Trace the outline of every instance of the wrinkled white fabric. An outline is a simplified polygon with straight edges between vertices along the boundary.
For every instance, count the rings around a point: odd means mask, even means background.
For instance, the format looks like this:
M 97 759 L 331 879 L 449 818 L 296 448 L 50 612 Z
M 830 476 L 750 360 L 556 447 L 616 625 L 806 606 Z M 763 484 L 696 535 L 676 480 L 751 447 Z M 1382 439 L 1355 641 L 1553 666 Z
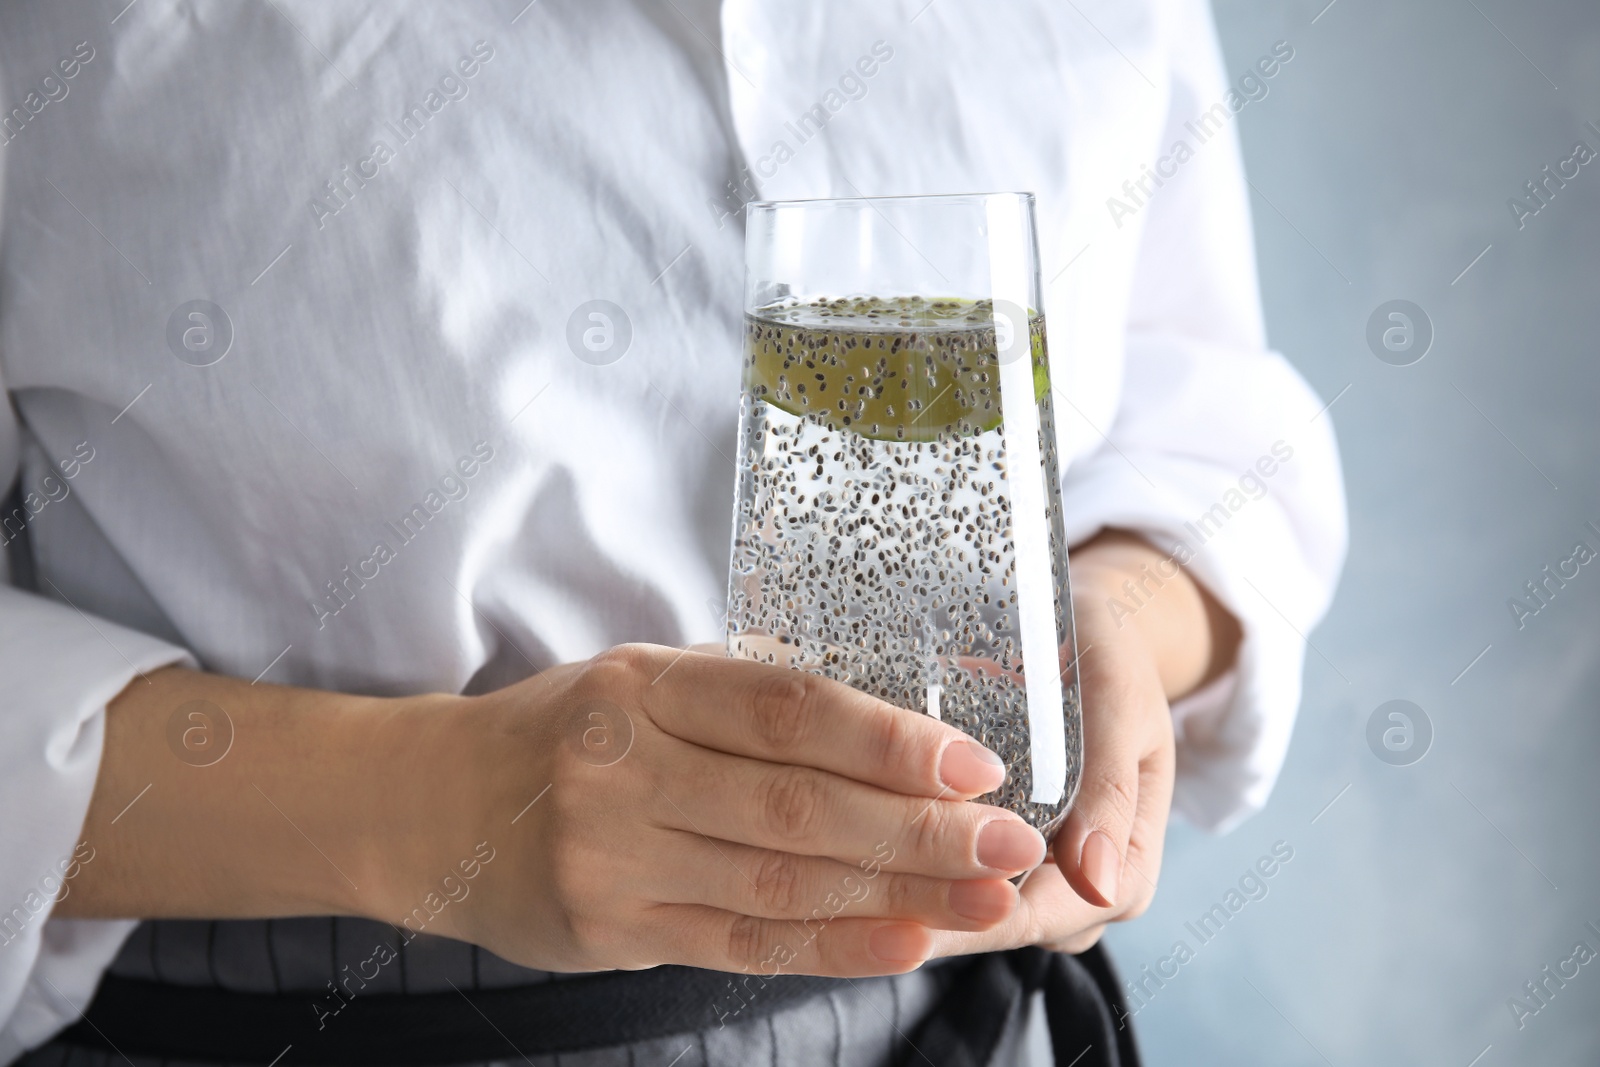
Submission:
M 0 484 L 21 472 L 41 593 L 0 590 L 0 1063 L 73 1021 L 129 925 L 48 919 L 51 881 L 74 854 L 98 763 L 104 704 L 140 673 L 174 661 L 246 678 L 369 693 L 481 690 L 624 641 L 714 641 L 728 560 L 744 198 L 1024 189 L 1037 193 L 1070 537 L 1125 525 L 1175 549 L 1243 622 L 1246 638 L 1237 672 L 1178 708 L 1178 810 L 1203 826 L 1223 826 L 1262 804 L 1282 761 L 1299 696 L 1304 634 L 1326 607 L 1344 549 L 1343 502 L 1329 416 L 1264 337 L 1233 112 L 1225 103 L 1203 143 L 1185 125 L 1226 99 L 1229 77 L 1201 0 L 962 3 L 736 0 L 715 4 L 543 0 L 539 4 L 143 3 L 125 9 L 31 2 L 0 9 L 0 377 L 14 407 L 0 409 Z M 582 304 L 599 298 L 623 308 L 632 342 L 607 366 L 577 359 L 567 337 Z M 1161 186 L 1136 184 L 1183 137 L 1193 152 Z M 187 317 L 195 299 L 219 305 L 226 320 Z

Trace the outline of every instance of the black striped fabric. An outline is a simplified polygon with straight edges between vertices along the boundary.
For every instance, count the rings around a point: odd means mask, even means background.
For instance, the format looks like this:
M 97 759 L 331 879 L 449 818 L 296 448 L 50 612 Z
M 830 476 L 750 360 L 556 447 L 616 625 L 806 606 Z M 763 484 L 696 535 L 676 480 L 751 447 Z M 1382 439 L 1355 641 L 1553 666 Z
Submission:
M 328 983 L 368 959 L 377 943 L 395 948 L 395 957 L 360 994 L 413 994 L 506 989 L 584 977 L 523 969 L 477 947 L 424 934 L 407 943 L 389 925 L 353 918 L 300 918 L 255 921 L 149 921 L 139 925 L 109 970 L 115 976 L 149 982 L 251 993 L 304 994 L 308 1017 L 319 993 L 327 1004 Z M 504 1060 L 467 1059 L 463 1064 L 505 1064 L 509 1067 L 668 1067 L 871 1067 L 925 1059 L 911 1049 L 909 1036 L 926 1018 L 946 988 L 939 969 L 924 969 L 908 975 L 844 982 L 840 988 L 777 1013 L 648 1040 L 578 1052 L 527 1055 L 506 1041 Z M 103 1049 L 59 1038 L 18 1061 L 17 1067 L 210 1067 L 210 1062 L 118 1052 L 115 1032 L 92 1037 Z M 485 1019 L 484 1034 L 494 1025 Z
M 147 921 L 129 939 L 82 1021 L 17 1062 L 17 1067 L 461 1067 L 478 1064 L 566 1067 L 655 1064 L 664 1067 L 911 1067 L 1039 1067 L 1052 1057 L 1029 1037 L 1029 1014 L 1041 994 L 1055 1063 L 1084 1067 L 1137 1067 L 1139 1061 L 1118 981 L 1107 956 L 1098 947 L 1076 957 L 1030 948 L 932 962 L 909 975 L 859 980 L 785 977 L 742 1006 L 735 995 L 715 1005 L 724 986 L 738 977 L 685 968 L 564 976 L 519 968 L 467 944 L 420 936 L 407 943 L 393 927 L 364 920 L 318 918 L 268 921 Z M 368 976 L 344 1008 L 323 1017 L 335 980 L 349 990 L 351 967 Z M 385 967 L 373 968 L 374 948 L 381 946 Z
M 252 993 L 318 993 L 352 974 L 377 976 L 359 979 L 364 993 L 427 993 L 463 989 L 495 989 L 558 980 L 563 976 L 517 966 L 473 945 L 421 933 L 407 938 L 389 924 L 344 916 L 263 920 L 188 921 L 160 920 L 140 923 L 108 970 L 126 978 Z M 393 960 L 375 968 L 369 964 L 380 945 L 386 949 L 381 958 Z

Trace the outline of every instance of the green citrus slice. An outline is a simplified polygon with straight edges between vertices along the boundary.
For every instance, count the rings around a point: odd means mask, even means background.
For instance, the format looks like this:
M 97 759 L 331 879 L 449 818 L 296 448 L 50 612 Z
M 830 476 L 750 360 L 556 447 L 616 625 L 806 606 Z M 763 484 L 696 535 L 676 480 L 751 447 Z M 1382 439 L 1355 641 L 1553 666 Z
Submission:
M 745 387 L 752 395 L 792 415 L 814 418 L 832 428 L 883 441 L 928 442 L 951 436 L 970 436 L 997 428 L 1002 423 L 994 309 L 989 301 L 914 297 L 855 297 L 775 305 L 746 316 Z M 1036 402 L 1043 399 L 1050 387 L 1043 317 L 1029 311 L 1028 324 Z

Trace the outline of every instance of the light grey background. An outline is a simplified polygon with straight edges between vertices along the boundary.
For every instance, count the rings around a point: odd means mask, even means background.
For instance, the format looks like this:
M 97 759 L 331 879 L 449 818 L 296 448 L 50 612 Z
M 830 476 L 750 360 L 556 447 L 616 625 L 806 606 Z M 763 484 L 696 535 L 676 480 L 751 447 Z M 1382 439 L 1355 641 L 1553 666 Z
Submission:
M 1600 1064 L 1600 959 L 1587 965 L 1520 1029 L 1506 1001 L 1583 941 L 1600 950 L 1600 863 L 1595 820 L 1600 812 L 1600 560 L 1586 567 L 1519 631 L 1506 602 L 1545 567 L 1569 556 L 1579 538 L 1600 549 L 1597 467 L 1597 321 L 1600 315 L 1600 159 L 1588 165 L 1520 230 L 1506 202 L 1581 139 L 1600 152 L 1600 74 L 1600 6 L 1578 2 L 1487 0 L 1299 0 L 1215 0 L 1229 68 L 1236 76 L 1282 38 L 1297 54 L 1240 117 L 1271 338 L 1333 406 L 1351 503 L 1352 552 L 1332 614 L 1310 637 L 1307 691 L 1286 769 L 1267 811 L 1220 840 L 1175 827 L 1158 899 L 1145 917 L 1106 939 L 1129 979 L 1194 935 L 1185 929 L 1280 839 L 1295 856 L 1221 931 L 1152 996 L 1135 1021 L 1151 1064 L 1416 1064 Z M 1409 368 L 1380 363 L 1364 342 L 1368 314 L 1392 297 L 1419 303 L 1437 331 L 1430 353 Z M 1368 748 L 1364 730 L 1371 711 L 1394 697 L 1418 703 L 1436 729 L 1431 751 L 1413 766 L 1385 766 Z

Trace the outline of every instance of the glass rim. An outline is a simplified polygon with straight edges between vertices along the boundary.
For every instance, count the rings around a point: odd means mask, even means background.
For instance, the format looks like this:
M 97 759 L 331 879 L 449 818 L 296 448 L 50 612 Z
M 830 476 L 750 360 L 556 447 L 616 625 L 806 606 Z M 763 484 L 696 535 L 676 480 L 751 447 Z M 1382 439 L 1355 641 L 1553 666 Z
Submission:
M 791 207 L 824 206 L 918 201 L 933 202 L 981 201 L 1004 198 L 1030 204 L 1037 203 L 1034 192 L 1022 190 L 1000 190 L 995 191 L 929 194 L 901 194 L 880 196 L 818 197 L 777 200 L 754 200 L 746 202 L 745 209 L 765 211 Z

